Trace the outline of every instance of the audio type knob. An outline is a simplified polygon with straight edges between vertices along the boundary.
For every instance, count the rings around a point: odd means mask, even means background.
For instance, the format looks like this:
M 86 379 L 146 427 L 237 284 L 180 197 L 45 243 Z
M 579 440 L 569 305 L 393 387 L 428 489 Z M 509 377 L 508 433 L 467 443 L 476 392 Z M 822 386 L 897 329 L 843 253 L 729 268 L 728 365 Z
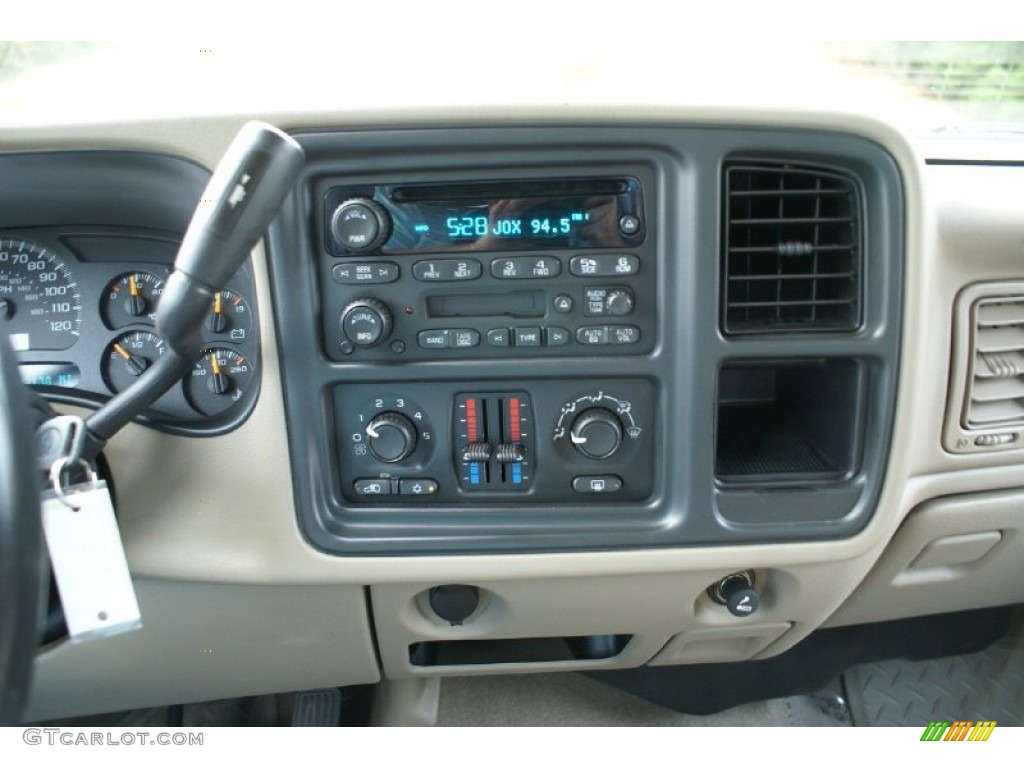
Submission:
M 595 407 L 583 411 L 575 420 L 571 428 L 570 439 L 575 448 L 586 457 L 599 460 L 608 458 L 616 452 L 622 442 L 622 426 L 618 417 L 611 411 L 605 408 Z
M 369 198 L 354 198 L 342 202 L 334 211 L 331 221 L 331 230 L 334 236 L 345 249 L 354 253 L 363 253 L 375 249 L 385 241 L 390 233 L 391 225 L 390 216 L 380 204 Z
M 630 314 L 634 307 L 634 301 L 632 296 L 629 291 L 616 289 L 608 292 L 605 301 L 605 308 L 611 315 L 622 316 Z
M 386 463 L 395 463 L 407 458 L 415 449 L 417 442 L 416 428 L 410 419 L 398 412 L 386 411 L 375 415 L 367 425 L 365 430 L 369 449 L 375 458 Z
M 393 325 L 391 312 L 386 304 L 374 298 L 360 298 L 351 302 L 344 307 L 341 313 L 341 329 L 343 336 L 356 346 L 371 347 L 383 341 L 390 335 Z

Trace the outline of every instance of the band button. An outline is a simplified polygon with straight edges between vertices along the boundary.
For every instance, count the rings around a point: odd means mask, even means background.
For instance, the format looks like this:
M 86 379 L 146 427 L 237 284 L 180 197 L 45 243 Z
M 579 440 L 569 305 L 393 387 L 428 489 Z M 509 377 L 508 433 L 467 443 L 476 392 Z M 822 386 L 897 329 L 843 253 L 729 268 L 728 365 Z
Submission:
M 447 349 L 450 345 L 450 338 L 448 330 L 426 330 L 419 333 L 417 337 L 418 346 L 427 349 Z

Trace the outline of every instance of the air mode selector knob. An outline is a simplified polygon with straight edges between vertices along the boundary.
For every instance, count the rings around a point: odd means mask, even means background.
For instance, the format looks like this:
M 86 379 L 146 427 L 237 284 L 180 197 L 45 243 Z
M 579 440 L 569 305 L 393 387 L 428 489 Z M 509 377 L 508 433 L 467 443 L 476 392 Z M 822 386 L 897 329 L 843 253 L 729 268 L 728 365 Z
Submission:
M 618 417 L 611 411 L 605 408 L 595 407 L 586 410 L 579 414 L 573 423 L 570 434 L 571 441 L 575 448 L 586 457 L 599 460 L 611 457 L 620 447 L 622 439 L 622 425 Z
M 392 315 L 387 305 L 377 299 L 369 298 L 360 298 L 349 303 L 342 309 L 340 322 L 342 334 L 353 344 L 360 347 L 371 347 L 383 341 L 390 335 L 393 325 Z
M 375 458 L 386 463 L 395 463 L 407 458 L 415 449 L 417 442 L 417 434 L 415 426 L 410 419 L 398 412 L 386 411 L 374 416 L 367 425 L 365 429 L 369 449 Z
M 391 222 L 389 214 L 380 204 L 369 198 L 352 198 L 341 203 L 335 210 L 331 219 L 331 232 L 340 244 L 348 251 L 354 253 L 364 253 L 373 250 L 383 243 L 390 234 Z

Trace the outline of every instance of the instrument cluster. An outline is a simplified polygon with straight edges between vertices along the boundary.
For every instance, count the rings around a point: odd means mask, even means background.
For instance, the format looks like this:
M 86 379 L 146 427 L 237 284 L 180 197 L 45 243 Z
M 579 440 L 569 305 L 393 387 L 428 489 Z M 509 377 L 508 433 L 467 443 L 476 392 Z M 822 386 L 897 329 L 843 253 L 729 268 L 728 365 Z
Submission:
M 96 407 L 132 385 L 166 350 L 155 328 L 160 299 L 180 242 L 166 233 L 128 230 L 42 228 L 29 230 L 0 232 L 0 319 L 17 354 L 22 381 L 53 401 Z M 183 434 L 214 434 L 229 430 L 245 419 L 255 402 L 259 384 L 258 327 L 251 270 L 246 263 L 226 289 L 214 295 L 192 372 L 162 397 L 146 413 L 143 420 L 163 430 Z

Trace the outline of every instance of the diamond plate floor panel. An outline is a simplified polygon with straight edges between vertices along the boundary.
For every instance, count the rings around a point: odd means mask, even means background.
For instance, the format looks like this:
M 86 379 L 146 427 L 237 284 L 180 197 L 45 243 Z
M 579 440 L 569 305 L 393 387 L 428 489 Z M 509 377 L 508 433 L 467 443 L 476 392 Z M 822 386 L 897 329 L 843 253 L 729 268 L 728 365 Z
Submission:
M 925 726 L 929 721 L 994 720 L 1001 725 L 1024 726 L 1024 624 L 1019 613 L 1017 620 L 1006 637 L 979 653 L 921 661 L 893 660 L 856 666 L 844 674 L 844 683 L 854 724 L 861 726 Z

